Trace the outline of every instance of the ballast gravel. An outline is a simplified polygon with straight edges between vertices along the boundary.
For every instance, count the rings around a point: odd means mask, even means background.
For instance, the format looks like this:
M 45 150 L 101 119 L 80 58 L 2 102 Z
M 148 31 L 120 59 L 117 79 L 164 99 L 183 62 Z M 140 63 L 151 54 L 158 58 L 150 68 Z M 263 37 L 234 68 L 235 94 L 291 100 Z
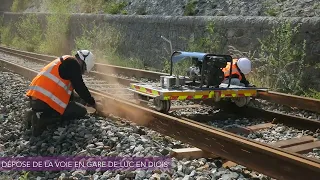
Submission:
M 30 131 L 21 129 L 21 122 L 28 107 L 28 104 L 24 97 L 25 92 L 29 82 L 19 75 L 11 72 L 0 71 L 0 76 L 1 97 L 0 106 L 1 109 L 0 114 L 0 156 L 73 156 L 77 155 L 90 156 L 167 156 L 172 148 L 178 148 L 191 147 L 178 141 L 173 140 L 167 136 L 163 136 L 151 130 L 144 128 L 123 120 L 117 121 L 106 118 L 90 116 L 88 118 L 64 123 L 58 126 L 52 126 L 39 137 L 32 137 Z M 32 179 L 64 179 L 73 177 L 75 179 L 163 179 L 171 179 L 184 180 L 193 179 L 197 180 L 216 179 L 252 179 L 252 177 L 259 179 L 270 179 L 270 178 L 246 169 L 245 167 L 237 166 L 230 169 L 223 168 L 220 160 L 199 159 L 193 160 L 178 160 L 173 158 L 172 169 L 169 171 L 117 171 L 93 172 L 89 171 L 35 172 L 29 172 L 28 177 Z M 9 178 L 16 179 L 24 173 L 17 171 L 2 171 L 0 174 L 1 179 Z

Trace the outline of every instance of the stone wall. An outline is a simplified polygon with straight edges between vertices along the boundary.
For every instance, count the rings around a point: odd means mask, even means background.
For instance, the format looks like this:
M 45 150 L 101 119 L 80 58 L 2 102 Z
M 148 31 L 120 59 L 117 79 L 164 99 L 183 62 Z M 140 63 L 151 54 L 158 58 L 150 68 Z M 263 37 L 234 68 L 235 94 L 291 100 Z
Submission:
M 273 24 L 276 25 L 275 19 L 270 17 L 228 17 L 224 16 L 208 17 L 185 17 L 153 16 L 119 16 L 97 15 L 86 15 L 82 14 L 72 16 L 72 29 L 75 29 L 71 33 L 70 40 L 79 35 L 79 22 L 88 23 L 94 20 L 100 23 L 111 23 L 118 27 L 123 36 L 123 41 L 119 49 L 121 53 L 127 56 L 134 56 L 143 59 L 149 65 L 157 65 L 161 59 L 166 58 L 170 56 L 164 48 L 169 49 L 169 44 L 159 37 L 163 35 L 172 41 L 174 50 L 185 50 L 187 46 L 187 41 L 180 38 L 183 37 L 188 39 L 192 37 L 198 38 L 203 36 L 206 27 L 210 22 L 214 22 L 216 27 L 219 31 L 223 39 L 221 46 L 233 45 L 240 50 L 246 51 L 255 50 L 259 45 L 258 38 L 262 38 L 269 34 Z M 301 43 L 302 38 L 307 40 L 307 54 L 309 61 L 316 61 L 320 53 L 320 18 L 288 18 L 295 23 L 302 22 L 301 32 L 296 39 L 296 43 Z M 228 53 L 225 48 L 224 52 L 217 53 Z
M 219 30 L 223 38 L 222 46 L 232 45 L 238 49 L 244 51 L 252 51 L 259 46 L 258 38 L 262 38 L 269 34 L 272 26 L 276 24 L 275 18 L 269 17 L 241 17 L 224 16 L 198 17 L 144 16 L 128 16 L 114 15 L 116 16 L 98 14 L 94 15 L 84 14 L 73 14 L 69 26 L 70 30 L 69 39 L 71 43 L 68 51 L 73 49 L 74 44 L 73 42 L 75 38 L 81 35 L 81 24 L 89 24 L 95 20 L 97 24 L 112 24 L 121 32 L 123 38 L 119 50 L 122 55 L 140 58 L 148 65 L 158 67 L 162 67 L 161 63 L 165 57 L 167 59 L 171 56 L 165 49 L 166 47 L 169 51 L 169 44 L 160 38 L 161 34 L 172 41 L 174 50 L 184 50 L 187 46 L 187 42 L 180 37 L 188 38 L 193 37 L 197 38 L 202 36 L 206 27 L 209 22 L 214 22 L 216 26 Z M 307 53 L 308 61 L 318 61 L 320 50 L 320 18 L 285 18 L 291 20 L 295 23 L 302 22 L 301 31 L 295 41 L 300 44 L 302 39 L 307 39 Z M 4 13 L 4 24 L 11 23 L 19 18 L 22 14 L 14 13 Z M 38 13 L 42 23 L 45 23 L 44 18 L 46 14 L 42 13 Z
M 1 0 L 0 11 L 7 12 L 5 11 L 10 11 L 11 5 L 12 7 L 13 0 Z

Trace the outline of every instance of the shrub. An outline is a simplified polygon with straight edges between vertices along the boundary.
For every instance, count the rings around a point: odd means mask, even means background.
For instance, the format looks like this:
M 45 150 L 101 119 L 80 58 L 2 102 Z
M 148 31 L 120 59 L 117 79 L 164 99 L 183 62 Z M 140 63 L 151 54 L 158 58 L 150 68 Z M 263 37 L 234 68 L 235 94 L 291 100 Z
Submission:
M 196 14 L 196 7 L 197 1 L 195 0 L 191 0 L 190 2 L 189 0 L 185 6 L 185 10 L 183 15 L 186 16 L 192 16 Z
M 64 0 L 58 0 L 54 1 L 47 1 L 50 11 L 54 13 L 52 14 L 47 16 L 47 25 L 45 33 L 45 40 L 40 46 L 40 51 L 41 53 L 45 53 L 53 55 L 59 55 L 62 53 L 66 53 L 66 50 L 68 45 L 67 40 L 68 30 L 70 15 L 69 8 L 70 10 L 73 4 L 73 2 L 72 1 Z
M 87 29 L 87 25 L 82 27 L 83 34 L 75 39 L 75 48 L 73 51 L 74 54 L 77 49 L 90 49 L 94 53 L 97 58 L 97 62 L 101 62 L 121 66 L 136 68 L 144 68 L 142 61 L 134 58 L 127 58 L 119 56 L 116 52 L 119 43 L 121 38 L 119 31 L 114 27 L 105 25 L 106 26 L 98 25 L 99 26 L 94 25 L 92 29 Z
M 114 14 L 118 14 L 122 12 L 123 15 L 123 13 L 125 14 L 126 12 L 122 10 L 127 6 L 128 3 L 126 2 L 115 2 L 114 0 L 110 0 L 106 2 L 105 7 L 105 13 Z
M 37 50 L 41 42 L 42 38 L 42 31 L 36 15 L 32 14 L 30 15 L 25 16 L 27 17 L 20 17 L 19 21 L 15 24 L 16 29 L 17 31 L 14 37 L 12 44 L 15 47 L 24 50 L 33 52 Z
M 257 85 L 262 86 L 266 86 L 275 90 L 288 93 L 298 94 L 302 92 L 302 90 L 300 87 L 300 81 L 303 73 L 302 69 L 306 66 L 305 61 L 305 53 L 306 43 L 305 39 L 302 44 L 295 44 L 293 41 L 295 36 L 299 31 L 299 26 L 292 27 L 291 22 L 281 22 L 280 25 L 272 30 L 271 34 L 262 40 L 259 39 L 261 46 L 260 52 L 257 59 L 254 62 L 257 66 L 253 71 L 251 78 Z
M 14 12 L 19 12 L 25 10 L 28 6 L 30 2 L 30 0 L 14 0 L 11 7 L 11 11 Z

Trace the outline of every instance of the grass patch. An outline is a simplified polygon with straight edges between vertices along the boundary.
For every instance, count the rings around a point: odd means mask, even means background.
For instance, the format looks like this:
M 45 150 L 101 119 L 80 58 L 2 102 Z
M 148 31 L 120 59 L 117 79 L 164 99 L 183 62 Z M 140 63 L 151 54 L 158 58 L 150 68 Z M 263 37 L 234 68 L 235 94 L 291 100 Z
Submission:
M 19 178 L 19 180 L 28 180 L 29 178 L 28 179 L 29 172 L 27 172 L 23 171 L 23 176 L 22 174 Z
M 102 8 L 105 4 L 105 1 L 103 0 L 81 0 L 79 4 L 80 12 L 83 13 L 96 13 L 102 10 L 104 9 Z
M 126 58 L 119 56 L 116 52 L 118 46 L 121 39 L 121 35 L 117 29 L 111 26 L 105 25 L 94 25 L 92 29 L 88 29 L 87 24 L 82 26 L 83 34 L 75 39 L 75 48 L 73 51 L 74 54 L 76 50 L 83 49 L 89 49 L 94 53 L 97 58 L 98 62 L 121 66 L 144 69 L 144 65 L 140 60 L 133 58 Z
M 67 0 L 58 0 L 54 1 L 47 1 L 49 9 L 55 14 L 49 15 L 48 15 L 46 19 L 47 21 L 47 25 L 46 30 L 44 36 L 45 36 L 45 40 L 40 46 L 40 52 L 43 53 L 53 55 L 59 55 L 62 53 L 66 53 L 65 49 L 67 48 L 68 44 L 67 42 L 68 28 L 70 16 L 69 10 L 72 6 L 74 2 Z
M 11 7 L 11 11 L 14 12 L 20 12 L 25 10 L 28 6 L 31 1 L 29 0 L 14 0 Z
M 123 14 L 127 14 L 128 13 L 124 10 L 123 10 L 128 4 L 128 2 L 117 2 L 114 0 L 108 0 L 105 5 L 105 9 L 104 12 L 110 14 L 119 14 L 119 13 Z
M 6 46 L 10 46 L 12 44 L 12 40 L 14 37 L 14 35 L 12 33 L 13 28 L 14 28 L 12 24 L 10 24 L 6 26 L 2 26 L 0 30 L 1 30 L 1 43 Z
M 260 43 L 260 49 L 258 49 L 258 53 L 254 52 L 242 53 L 234 49 L 229 50 L 238 57 L 247 57 L 251 59 L 253 64 L 253 70 L 247 77 L 249 81 L 259 87 L 266 87 L 275 91 L 303 96 L 315 91 L 308 90 L 307 93 L 302 87 L 303 69 L 310 65 L 306 62 L 306 39 L 301 43 L 294 43 L 294 38 L 299 32 L 300 25 L 293 26 L 289 21 L 279 21 L 278 26 L 273 28 L 270 35 L 262 39 L 258 39 Z
M 17 48 L 20 49 L 33 52 L 37 51 L 42 39 L 42 30 L 39 23 L 36 15 L 32 14 L 31 14 L 24 17 L 20 17 L 20 20 L 15 24 L 16 30 L 17 31 L 12 41 L 12 45 Z
M 43 32 L 41 25 L 38 21 L 37 16 L 32 14 L 20 17 L 19 21 L 16 23 L 9 23 L 8 25 L 1 27 L 1 43 L 4 45 L 9 46 L 28 51 L 47 54 L 54 55 L 61 55 L 61 53 L 67 53 L 65 49 L 67 49 L 68 45 L 67 40 L 68 34 L 68 30 L 70 14 L 69 10 L 74 6 L 75 0 L 58 0 L 54 1 L 47 0 L 45 2 L 49 8 L 49 12 L 53 12 L 53 14 L 46 16 L 47 24 L 46 28 Z
M 223 50 L 221 34 L 217 31 L 217 28 L 216 28 L 214 23 L 212 22 L 211 22 L 206 26 L 204 36 L 200 38 L 191 38 L 188 42 L 188 46 L 187 51 L 202 52 L 213 53 L 213 52 L 217 53 L 221 53 Z
M 196 4 L 199 2 L 196 0 L 190 0 L 190 2 L 189 0 L 185 6 L 184 14 L 182 15 L 187 16 L 192 16 L 196 14 Z
M 187 41 L 188 42 L 188 46 L 185 51 L 196 52 L 217 53 L 217 54 L 222 53 L 224 46 L 223 48 L 222 42 L 221 35 L 218 31 L 213 22 L 211 22 L 206 26 L 204 36 L 199 38 L 190 38 L 188 41 L 186 38 L 182 38 L 182 39 Z M 173 64 L 173 74 L 177 75 L 186 75 L 186 72 L 188 68 L 194 65 L 194 61 L 190 58 L 181 61 Z M 163 71 L 161 72 L 170 73 L 170 58 L 169 60 L 165 60 Z
M 261 46 L 260 52 L 256 64 L 262 65 L 257 67 L 253 73 L 252 80 L 261 85 L 259 86 L 266 86 L 278 91 L 288 93 L 290 92 L 294 94 L 301 94 L 302 90 L 300 86 L 303 71 L 302 71 L 305 66 L 308 66 L 305 63 L 306 52 L 305 54 L 306 47 L 306 43 L 305 39 L 302 44 L 295 44 L 293 41 L 295 36 L 299 31 L 300 26 L 298 25 L 294 27 L 288 22 L 282 22 L 277 28 L 272 29 L 271 35 L 262 40 L 259 39 Z

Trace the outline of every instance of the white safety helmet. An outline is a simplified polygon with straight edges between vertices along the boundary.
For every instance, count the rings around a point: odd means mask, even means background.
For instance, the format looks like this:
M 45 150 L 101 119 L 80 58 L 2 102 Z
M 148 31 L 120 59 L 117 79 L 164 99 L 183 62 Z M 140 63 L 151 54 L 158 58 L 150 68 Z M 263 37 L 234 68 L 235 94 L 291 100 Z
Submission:
M 86 50 L 78 50 L 76 56 L 77 54 L 80 58 L 80 59 L 84 61 L 86 65 L 86 71 L 89 72 L 90 72 L 93 67 L 95 63 L 94 62 L 94 57 L 92 53 L 90 51 Z
M 238 58 L 237 65 L 243 74 L 247 74 L 251 72 L 251 61 L 249 59 L 245 58 L 240 58 L 239 60 Z

